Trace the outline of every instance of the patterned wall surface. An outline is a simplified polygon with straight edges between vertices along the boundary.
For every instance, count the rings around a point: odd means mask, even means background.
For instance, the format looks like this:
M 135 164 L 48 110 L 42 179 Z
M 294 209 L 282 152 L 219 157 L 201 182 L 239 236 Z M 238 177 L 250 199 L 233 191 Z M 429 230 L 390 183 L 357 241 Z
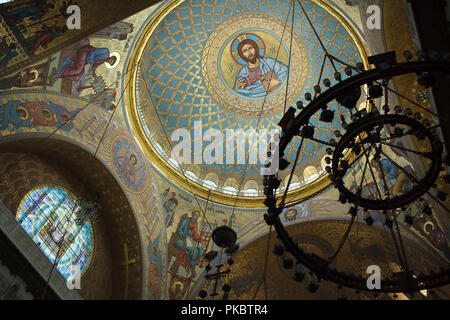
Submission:
M 382 278 L 389 277 L 398 270 L 398 261 L 393 244 L 390 240 L 390 236 L 386 231 L 358 223 L 346 242 L 333 265 L 336 269 L 349 273 L 365 275 L 368 266 L 375 264 L 380 266 Z M 310 275 L 306 274 L 305 279 L 300 283 L 293 281 L 294 268 L 286 270 L 283 266 L 281 257 L 273 254 L 270 249 L 267 272 L 267 299 L 292 299 L 296 300 L 313 299 L 337 299 L 339 293 L 344 294 L 349 299 L 375 299 L 371 292 L 363 292 L 356 294 L 354 290 L 347 289 L 339 290 L 336 284 L 322 281 L 318 291 L 314 294 L 307 291 L 306 286 L 310 281 Z M 242 249 L 234 257 L 234 263 L 231 267 L 230 283 L 232 288 L 229 299 L 266 299 L 265 288 L 263 280 L 264 263 L 255 263 L 255 261 L 265 261 L 268 236 L 263 236 Z M 334 220 L 312 221 L 297 224 L 286 228 L 294 240 L 308 252 L 323 257 L 328 257 L 334 253 L 347 226 L 347 222 Z M 428 274 L 432 270 L 437 271 L 441 265 L 446 267 L 447 263 L 431 255 L 426 251 L 410 242 L 405 242 L 405 249 L 408 255 L 411 269 L 419 268 Z M 391 299 L 390 295 L 381 295 L 376 299 Z M 271 241 L 272 245 L 276 240 L 273 234 Z
M 402 237 L 415 243 L 425 251 L 433 252 L 438 257 L 450 262 L 450 252 L 446 235 L 445 236 L 443 225 L 436 218 L 422 214 L 417 214 L 418 209 L 414 208 L 411 214 L 416 216 L 415 222 L 410 226 L 404 222 L 404 215 L 409 212 L 407 211 L 399 215 L 398 219 L 401 229 Z M 333 220 L 337 219 L 350 221 L 349 211 L 350 204 L 343 205 L 339 201 L 326 199 L 326 194 L 323 199 L 312 199 L 287 209 L 281 215 L 281 220 L 284 226 L 289 226 L 304 222 L 316 220 Z M 257 239 L 269 233 L 269 226 L 266 225 L 262 216 L 245 225 L 239 230 L 238 238 L 242 246 L 246 246 Z M 373 211 L 368 212 L 374 221 L 374 228 L 384 229 L 384 216 L 381 212 Z M 360 208 L 360 214 L 356 220 L 364 224 L 365 213 Z
M 12 214 L 16 213 L 22 200 L 29 191 L 39 186 L 44 182 L 61 186 L 78 193 L 80 190 L 81 180 L 69 170 L 59 166 L 56 163 L 33 154 L 15 153 L 6 152 L 0 154 L 0 168 L 2 175 L 0 186 L 0 197 L 9 210 Z M 99 224 L 95 226 L 95 259 L 86 275 L 83 277 L 81 289 L 79 293 L 85 299 L 109 299 L 111 295 L 112 279 L 111 246 L 103 219 L 100 219 Z M 84 197 L 89 196 L 87 189 L 78 194 Z M 6 170 L 7 174 L 3 174 Z
M 22 136 L 24 137 L 48 135 L 60 125 L 61 129 L 54 135 L 60 139 L 64 139 L 87 150 L 93 154 L 103 133 L 101 129 L 106 127 L 110 114 L 102 108 L 89 104 L 77 98 L 63 95 L 39 92 L 25 91 L 0 96 L 0 119 L 2 140 L 6 141 L 12 137 Z M 110 171 L 122 187 L 133 210 L 139 230 L 139 236 L 142 247 L 144 281 L 143 298 L 150 298 L 150 281 L 154 269 L 150 270 L 151 263 L 154 259 L 147 247 L 153 247 L 159 250 L 160 263 L 156 265 L 162 282 L 165 286 L 165 276 L 166 255 L 165 234 L 161 225 L 162 218 L 155 195 L 149 163 L 143 156 L 142 152 L 119 122 L 113 120 L 106 131 L 103 141 L 96 153 L 97 157 Z M 76 112 L 80 112 L 69 123 L 63 124 L 67 119 Z M 160 241 L 155 242 L 156 237 Z
M 404 51 L 409 50 L 414 53 L 420 49 L 417 44 L 414 33 L 408 20 L 409 14 L 407 7 L 403 1 L 397 0 L 383 1 L 383 34 L 385 49 L 387 51 L 395 51 L 396 55 L 398 61 L 405 61 L 403 54 Z M 414 73 L 395 78 L 395 89 L 406 98 L 399 99 L 398 103 L 405 109 L 410 108 L 413 113 L 419 113 L 425 119 L 429 119 L 432 125 L 436 124 L 442 120 L 432 116 L 428 113 L 424 112 L 422 108 L 432 110 L 432 106 L 430 94 L 426 89 L 417 82 L 417 77 Z M 436 218 L 442 226 L 442 230 L 448 239 L 450 236 L 450 220 L 448 214 L 448 210 L 445 210 L 440 206 L 436 204 L 435 209 Z M 440 178 L 437 182 L 439 189 L 448 194 L 450 188 Z M 423 147 L 425 143 L 421 144 L 420 141 L 415 141 L 417 150 Z M 447 196 L 447 200 L 443 203 L 449 208 L 450 200 Z M 418 108 L 417 104 L 423 107 Z
M 0 91 L 8 91 L 22 89 L 41 90 L 71 95 L 77 97 L 86 102 L 93 102 L 106 110 L 113 111 L 118 104 L 122 95 L 122 78 L 126 75 L 122 71 L 125 62 L 125 58 L 131 47 L 140 26 L 159 5 L 154 5 L 133 16 L 118 22 L 98 32 L 87 34 L 85 39 L 74 42 L 42 60 L 37 61 L 30 66 L 0 79 Z M 122 108 L 117 109 L 114 118 L 125 124 Z M 115 57 L 112 65 L 103 60 L 109 56 Z M 72 58 L 76 61 L 75 68 L 67 64 Z M 91 57 L 84 55 L 89 47 Z
M 233 208 L 202 199 L 171 183 L 155 170 L 154 178 L 161 191 L 162 211 L 167 232 L 168 246 L 168 299 L 181 299 L 187 295 L 190 289 L 189 297 L 194 298 L 193 293 L 201 287 L 202 281 L 201 273 L 204 267 L 202 255 L 210 250 L 217 250 L 216 246 L 208 240 L 207 236 L 216 226 L 229 225 L 238 233 L 238 242 L 243 250 L 268 234 L 269 228 L 263 219 L 264 209 L 251 209 Z M 325 225 L 331 220 L 339 220 L 346 224 L 349 220 L 349 205 L 343 205 L 335 199 L 334 190 L 330 189 L 322 194 L 319 199 L 314 198 L 286 210 L 281 216 L 282 223 L 289 228 L 298 224 L 314 221 L 322 221 Z M 450 261 L 450 254 L 447 240 L 442 224 L 432 216 L 418 214 L 412 227 L 406 224 L 402 215 L 398 218 L 403 238 L 413 243 L 422 250 L 438 261 Z M 192 255 L 191 267 L 187 262 L 184 268 L 181 257 L 184 252 L 188 256 L 190 249 L 175 246 L 175 240 L 184 238 L 190 238 L 194 247 L 204 249 L 196 255 Z M 198 210 L 200 214 L 195 225 L 192 221 L 191 233 L 185 235 L 181 232 L 184 220 L 191 219 L 193 210 Z M 374 233 L 384 229 L 384 215 L 379 212 L 371 211 L 370 215 L 374 218 Z M 366 224 L 361 215 L 357 220 L 358 224 Z M 358 234 L 360 226 L 352 229 L 352 234 Z M 200 235 L 203 231 L 203 236 L 195 240 L 194 232 Z M 336 237 L 342 237 L 345 232 L 340 232 Z M 412 208 L 414 215 L 418 208 Z M 256 257 L 254 261 L 263 261 Z M 382 247 L 383 243 L 376 246 Z
M 29 1 L 25 0 L 18 0 L 0 5 L 0 27 L 1 33 L 0 75 L 3 76 L 17 71 L 51 54 L 80 40 L 89 35 L 105 28 L 158 2 L 157 0 L 110 1 L 64 0 L 66 1 L 44 0 Z M 72 22 L 72 15 L 75 11 L 69 7 L 76 4 L 80 11 L 80 29 L 68 29 L 68 21 Z
M 167 266 L 168 270 L 167 279 L 167 288 L 163 288 L 167 293 L 166 298 L 171 299 L 183 299 L 201 283 L 205 262 L 203 257 L 209 250 L 218 249 L 211 239 L 212 230 L 221 225 L 228 225 L 238 232 L 242 226 L 263 215 L 263 210 L 235 208 L 218 204 L 201 198 L 181 188 L 172 182 L 168 181 L 166 177 L 156 170 L 153 173 L 154 182 L 158 187 L 162 212 L 162 226 L 167 238 Z M 159 254 L 152 253 L 156 265 L 158 265 Z M 186 239 L 186 248 L 181 245 L 182 239 Z M 198 217 L 192 218 L 194 211 L 198 211 Z M 155 243 L 160 239 L 156 239 L 151 241 Z
M 286 87 L 291 25 L 287 25 L 283 34 L 286 17 L 289 11 L 289 1 L 281 4 L 271 1 L 226 1 L 219 4 L 207 0 L 183 2 L 177 6 L 172 3 L 173 10 L 156 26 L 150 22 L 136 49 L 140 64 L 136 74 L 136 106 L 139 119 L 136 126 L 147 137 L 149 148 L 154 148 L 160 156 L 159 161 L 178 162 L 170 157 L 173 144 L 169 140 L 172 132 L 177 129 L 186 129 L 191 135 L 191 139 L 197 140 L 194 128 L 196 121 L 201 121 L 203 133 L 208 129 L 215 129 L 224 134 L 227 129 L 241 130 L 262 129 L 273 134 L 283 113 L 283 102 Z M 306 92 L 311 90 L 320 73 L 323 56 L 323 51 L 312 30 L 297 5 L 293 35 L 292 56 L 287 106 L 293 105 Z M 364 61 L 365 53 L 354 30 L 342 24 L 338 14 L 320 1 L 306 1 L 304 5 L 328 51 L 346 62 Z M 196 170 L 191 170 L 190 166 L 185 166 L 184 170 L 192 172 L 191 179 L 199 183 L 203 180 L 211 181 L 215 190 L 239 184 L 241 175 L 246 172 L 242 188 L 262 191 L 258 165 L 227 163 L 225 154 L 218 156 L 224 164 L 209 164 L 195 165 Z M 247 64 L 238 54 L 238 44 L 245 39 L 253 39 L 258 45 L 261 64 L 275 68 L 279 83 L 273 90 L 265 91 L 257 81 L 244 90 L 236 87 L 237 81 L 247 70 Z M 325 154 L 318 144 L 307 142 L 301 155 L 297 175 L 301 186 L 317 178 L 305 180 L 303 172 L 309 165 L 315 167 L 319 174 L 323 171 L 320 160 Z M 332 123 L 318 126 L 317 137 L 328 141 L 340 125 L 337 116 Z M 231 147 L 235 153 L 251 150 L 248 145 L 234 143 Z M 332 78 L 334 71 L 331 65 L 326 64 L 323 77 Z M 295 157 L 294 146 L 286 152 L 290 160 Z M 229 138 L 224 136 L 223 140 L 231 143 Z M 313 119 L 314 124 L 319 124 L 318 119 Z M 209 145 L 205 142 L 202 151 Z M 210 180 L 211 175 L 219 178 Z M 257 133 L 256 138 L 261 137 L 261 133 Z M 346 116 L 345 109 L 341 113 Z M 237 183 L 230 182 L 233 178 Z
M 202 199 L 194 195 L 189 183 L 180 188 L 150 160 L 132 135 L 129 106 L 125 105 L 122 94 L 132 83 L 127 81 L 127 72 L 136 68 L 128 64 L 149 22 L 165 12 L 164 5 L 183 1 L 166 1 L 161 5 L 155 5 L 135 15 L 67 46 L 60 45 L 58 50 L 46 59 L 37 60 L 44 48 L 37 48 L 34 65 L 0 79 L 0 143 L 15 137 L 43 136 L 61 126 L 56 136 L 94 153 L 110 115 L 116 112 L 96 157 L 107 167 L 125 194 L 134 214 L 140 233 L 134 235 L 140 244 L 128 249 L 140 248 L 143 267 L 142 297 L 146 299 L 179 299 L 186 296 L 189 288 L 199 288 L 204 264 L 203 253 L 215 248 L 210 238 L 212 228 L 224 224 L 232 226 L 238 233 L 244 256 L 250 254 L 249 266 L 260 258 L 249 253 L 264 242 L 268 229 L 262 218 L 264 210 L 235 208 L 211 202 L 207 192 Z M 148 127 L 147 136 L 162 147 L 161 152 L 167 154 L 168 142 L 152 106 L 156 106 L 166 128 L 171 131 L 179 127 L 192 128 L 193 121 L 202 120 L 204 127 L 247 129 L 257 127 L 259 114 L 255 105 L 261 106 L 261 97 L 243 97 L 234 91 L 234 81 L 242 66 L 236 53 L 234 40 L 241 36 L 253 38 L 264 48 L 260 54 L 275 59 L 274 47 L 279 39 L 275 36 L 282 28 L 289 6 L 274 5 L 275 1 L 225 1 L 219 5 L 212 5 L 210 0 L 184 1 L 168 14 L 144 43 L 146 51 L 136 78 L 138 105 L 142 123 Z M 325 220 L 323 226 L 317 226 L 315 236 L 341 230 L 330 225 L 329 219 L 347 219 L 348 208 L 334 201 L 337 197 L 332 190 L 283 213 L 283 223 L 292 226 L 314 220 Z M 295 55 L 302 58 L 295 61 L 294 67 L 299 72 L 290 93 L 289 104 L 294 103 L 300 94 L 311 87 L 320 66 L 318 45 L 303 18 L 297 16 L 300 23 L 294 37 Z M 346 61 L 358 61 L 361 54 L 348 30 L 316 1 L 306 1 L 306 10 L 314 13 L 313 18 L 329 49 Z M 419 217 L 413 226 L 403 229 L 404 235 L 441 259 L 449 259 L 446 224 L 431 217 Z M 244 166 L 188 166 L 197 178 L 214 182 L 217 186 L 238 188 Z M 323 167 L 320 161 L 325 152 L 312 145 L 307 147 L 294 182 L 300 182 L 316 177 Z M 261 116 L 261 127 L 272 129 L 281 115 L 283 106 L 275 103 L 281 89 L 271 93 L 272 102 Z M 250 284 L 246 288 L 245 283 L 255 281 L 260 270 L 235 276 L 240 285 L 234 293 L 236 298 L 251 298 Z M 75 76 L 68 67 L 68 59 L 82 57 L 87 48 L 102 58 L 100 62 L 80 59 L 78 72 Z M 8 193 L 6 201 L 15 211 L 15 204 L 30 188 L 18 181 L 14 186 L 18 193 Z M 365 34 L 369 48 L 383 51 L 383 34 Z M 260 180 L 256 166 L 250 166 L 245 187 L 258 189 Z M 284 39 L 278 61 L 287 65 L 289 38 Z M 348 11 L 360 29 L 355 8 L 346 11 L 344 1 L 333 1 L 340 4 L 342 16 Z M 30 181 L 52 180 L 54 175 L 50 169 L 38 179 L 33 174 Z M 261 23 L 261 28 L 250 28 L 241 24 L 238 18 Z M 326 140 L 336 124 L 318 128 Z M 51 46 L 67 38 L 66 33 L 50 41 Z M 190 246 L 178 246 L 183 238 L 190 238 Z M 292 294 L 276 290 L 270 293 L 280 297 Z M 68 118 L 83 109 L 72 122 L 62 125 Z M 114 224 L 123 224 L 124 220 L 116 216 Z M 7 35 L 5 44 L 10 45 L 13 40 Z M 116 57 L 110 63 L 105 59 L 110 56 Z M 116 254 L 123 258 L 123 247 Z M 105 279 L 95 284 L 101 287 Z M 111 274 L 107 273 L 103 277 L 108 280 Z M 326 297 L 334 299 L 333 292 Z M 92 276 L 89 281 L 100 278 Z M 331 73 L 329 65 L 325 71 Z

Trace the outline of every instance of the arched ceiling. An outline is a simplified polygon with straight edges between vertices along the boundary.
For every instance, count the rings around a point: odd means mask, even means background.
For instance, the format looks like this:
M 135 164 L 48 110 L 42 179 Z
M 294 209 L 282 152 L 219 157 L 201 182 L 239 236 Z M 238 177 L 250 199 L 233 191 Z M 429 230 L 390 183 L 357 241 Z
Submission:
M 133 6 L 124 1 L 98 0 L 94 2 L 86 0 L 57 1 L 51 0 L 34 1 L 0 1 L 0 12 L 0 28 L 3 40 L 12 49 L 8 52 L 7 48 L 2 47 L 2 54 L 0 58 L 0 76 L 8 75 L 42 59 L 55 52 L 70 45 L 75 41 L 80 40 L 93 33 L 111 25 L 118 21 L 136 13 L 159 1 L 157 0 L 133 0 Z M 68 29 L 69 24 L 79 21 L 81 27 Z M 79 11 L 69 7 L 76 4 Z M 101 15 L 101 19 L 97 18 Z
M 110 248 L 112 269 L 111 290 L 111 297 L 97 296 L 88 290 L 83 289 L 83 281 L 93 282 L 94 290 L 97 280 L 95 275 L 90 275 L 88 271 L 86 277 L 82 279 L 82 289 L 81 294 L 87 299 L 103 299 L 107 298 L 118 299 L 138 299 L 142 296 L 143 270 L 143 259 L 137 223 L 131 207 L 121 187 L 105 166 L 88 152 L 73 144 L 62 140 L 48 139 L 43 144 L 42 139 L 34 138 L 25 138 L 27 139 L 14 140 L 0 144 L 0 152 L 31 153 L 54 162 L 56 166 L 78 178 L 74 192 L 81 192 L 82 196 L 92 200 L 97 193 L 100 197 L 101 214 L 99 222 L 102 228 L 106 229 L 108 236 L 106 240 Z M 129 265 L 127 270 L 124 266 L 124 243 L 127 243 L 128 258 L 134 259 L 134 263 Z M 93 261 L 100 258 L 97 254 Z M 94 239 L 95 235 L 96 225 L 94 225 Z
M 115 71 L 105 70 L 101 72 L 107 83 L 112 84 L 120 75 L 119 69 L 124 65 L 125 80 L 115 86 L 118 93 L 126 89 L 125 121 L 129 120 L 131 129 L 151 160 L 171 182 L 208 200 L 210 191 L 215 202 L 240 207 L 259 207 L 262 198 L 244 196 L 234 201 L 234 196 L 226 193 L 240 188 L 242 173 L 247 171 L 242 184 L 244 188 L 261 190 L 258 166 L 228 165 L 190 165 L 183 168 L 193 173 L 188 184 L 180 172 L 169 163 L 170 149 L 164 127 L 169 135 L 178 127 L 192 131 L 195 121 L 203 121 L 203 131 L 210 127 L 218 130 L 260 128 L 273 129 L 281 116 L 284 105 L 276 99 L 284 89 L 280 87 L 269 96 L 262 113 L 258 111 L 262 104 L 262 98 L 246 99 L 233 91 L 233 79 L 242 66 L 233 60 L 231 50 L 227 59 L 226 54 L 237 35 L 244 33 L 255 33 L 265 45 L 264 57 L 275 57 L 272 49 L 278 44 L 289 5 L 281 5 L 276 1 L 241 1 L 223 0 L 218 4 L 208 0 L 188 1 L 166 0 L 155 13 L 150 8 L 129 21 L 134 23 L 136 33 L 126 41 L 90 38 L 92 45 L 122 52 L 123 59 Z M 64 159 L 79 172 L 87 171 L 108 194 L 112 210 L 116 213 L 110 222 L 118 228 L 114 233 L 133 240 L 128 249 L 135 250 L 139 260 L 139 253 L 147 248 L 149 257 L 143 259 L 159 261 L 152 256 L 152 246 L 158 239 L 139 244 L 138 233 L 130 208 L 123 194 L 129 191 L 124 185 L 118 186 L 112 177 L 103 175 L 87 158 L 79 155 L 76 148 L 61 148 L 58 143 L 47 149 L 37 145 L 31 146 L 41 154 L 53 156 L 56 162 Z M 302 1 L 329 50 L 343 61 L 354 63 L 365 58 L 365 47 L 350 23 L 324 0 Z M 293 66 L 298 68 L 297 78 L 292 74 L 288 105 L 293 105 L 306 91 L 310 92 L 320 70 L 320 48 L 303 16 L 297 12 L 294 35 Z M 290 199 L 312 195 L 326 185 L 310 169 L 315 168 L 320 174 L 323 151 L 312 145 L 301 156 L 301 162 L 293 181 L 304 182 L 306 177 L 313 177 L 307 186 L 300 186 Z M 242 264 L 247 256 L 255 260 L 258 268 L 263 260 L 267 237 L 262 237 L 243 249 L 239 254 L 242 259 L 236 266 L 236 281 L 247 275 Z M 302 224 L 300 233 L 327 239 L 335 234 L 342 235 L 342 228 L 325 223 L 320 225 Z M 168 237 L 179 222 L 178 219 L 197 204 L 186 194 L 176 189 L 180 201 L 172 228 L 167 228 Z M 131 264 L 129 279 L 135 282 L 129 290 L 129 296 L 139 296 L 141 288 L 141 263 Z M 150 217 L 145 223 L 150 231 L 156 234 L 160 231 L 156 213 L 143 206 L 142 211 Z M 115 281 L 118 298 L 122 298 L 125 275 L 123 266 L 118 266 Z M 285 64 L 288 55 L 290 28 L 286 29 L 278 60 Z M 236 231 L 251 217 L 262 212 L 241 209 Z M 164 291 L 164 276 L 155 276 L 151 268 L 151 287 L 162 287 L 158 292 Z M 77 42 L 72 49 L 56 55 L 56 66 L 79 47 Z M 84 124 L 96 125 L 94 120 L 86 118 L 75 129 L 89 133 Z M 329 137 L 333 124 L 319 129 L 323 137 Z M 82 95 L 74 91 L 71 96 L 91 101 L 86 89 Z M 218 206 L 219 224 L 223 214 L 232 219 L 227 209 Z M 396 27 L 400 16 L 393 11 L 388 11 L 391 20 Z M 42 87 L 42 90 L 60 92 L 60 84 L 53 87 Z M 327 65 L 325 75 L 331 79 L 333 70 Z M 284 273 L 286 286 L 293 284 L 289 276 Z M 397 43 L 393 33 L 384 27 L 387 35 L 392 35 L 392 43 Z M 116 243 L 117 255 L 123 252 L 123 247 Z M 201 179 L 216 183 L 201 186 Z M 122 109 L 114 117 L 123 121 Z M 255 269 L 253 274 L 259 277 L 263 269 Z M 162 260 L 165 264 L 166 252 L 162 250 Z M 87 139 L 82 144 L 93 147 Z M 241 102 L 232 104 L 229 97 Z M 116 264 L 121 263 L 123 257 L 119 256 Z M 332 1 L 344 5 L 344 0 Z M 272 269 L 275 276 L 281 271 Z M 378 236 L 373 242 L 384 240 Z M 334 299 L 336 295 L 332 293 L 327 296 Z M 41 97 L 30 91 L 30 96 Z M 291 150 L 289 154 L 291 159 L 295 155 Z M 299 298 L 304 296 L 303 286 Z M 279 268 L 279 260 L 273 265 Z M 135 70 L 136 63 L 141 65 Z
M 259 158 L 252 163 L 248 160 L 238 163 L 239 150 L 255 156 L 261 148 L 252 151 L 247 144 L 239 146 L 236 141 L 231 145 L 232 136 L 226 136 L 226 130 L 257 130 L 256 139 L 260 138 L 263 132 L 267 132 L 269 138 L 273 135 L 284 110 L 291 35 L 292 39 L 292 55 L 286 106 L 294 105 L 307 92 L 311 92 L 320 74 L 324 52 L 305 16 L 296 4 L 293 30 L 290 22 L 286 24 L 286 18 L 290 10 L 290 1 L 241 1 L 229 0 L 219 2 L 203 0 L 199 1 L 169 1 L 151 18 L 143 29 L 129 60 L 125 85 L 129 85 L 126 98 L 127 113 L 132 129 L 152 160 L 166 176 L 188 190 L 207 198 L 211 189 L 213 201 L 233 205 L 237 189 L 245 190 L 238 205 L 256 207 L 261 205 L 262 187 L 260 172 L 263 161 Z M 305 9 L 328 51 L 343 61 L 353 64 L 359 61 L 366 62 L 365 46 L 350 23 L 325 1 L 303 1 Z M 283 76 L 278 69 L 279 84 L 267 93 L 261 86 L 257 89 L 238 90 L 235 86 L 240 72 L 245 72 L 246 63 L 237 53 L 237 45 L 245 38 L 256 40 L 262 60 L 271 58 L 280 63 L 276 67 L 287 71 Z M 223 154 L 216 163 L 207 164 L 204 157 L 197 164 L 192 157 L 190 165 L 178 166 L 177 156 L 170 151 L 182 139 L 169 142 L 176 129 L 186 129 L 192 140 L 192 154 L 199 156 L 195 141 L 200 141 L 197 133 L 216 128 L 222 138 Z M 296 173 L 299 181 L 295 187 L 297 199 L 306 189 L 309 194 L 324 187 L 328 182 L 323 176 L 321 159 L 325 154 L 324 147 L 312 142 L 306 142 L 302 151 Z M 340 126 L 338 116 L 332 123 L 324 124 L 314 119 L 320 139 L 328 141 Z M 333 78 L 334 70 L 329 62 L 324 68 L 322 78 Z M 304 169 L 314 166 L 318 173 L 304 178 Z M 294 161 L 297 142 L 287 152 L 287 158 Z M 218 181 L 210 181 L 206 178 L 211 172 L 219 175 Z M 226 180 L 234 177 L 238 187 L 230 187 Z M 212 143 L 204 141 L 201 153 Z M 235 155 L 232 159 L 226 155 L 228 149 Z
M 382 278 L 392 277 L 393 273 L 398 271 L 397 267 L 399 264 L 394 245 L 389 234 L 384 229 L 371 227 L 364 224 L 357 223 L 331 266 L 348 274 L 365 275 L 368 265 L 379 265 Z M 336 284 L 323 281 L 315 294 L 310 293 L 306 289 L 311 277 L 307 271 L 304 281 L 300 283 L 293 281 L 294 269 L 283 269 L 282 258 L 272 253 L 273 247 L 277 240 L 273 233 L 270 239 L 269 256 L 266 274 L 267 290 L 267 298 L 272 300 L 283 299 L 297 300 L 326 299 L 337 300 L 339 292 L 343 294 L 349 299 L 374 299 L 373 293 L 365 292 L 355 293 L 353 289 L 345 288 L 339 291 Z M 231 267 L 230 282 L 232 288 L 229 298 L 242 300 L 266 299 L 263 278 L 265 260 L 269 235 L 265 235 L 239 250 L 233 257 L 234 262 Z M 298 245 L 307 251 L 326 259 L 334 254 L 348 225 L 348 222 L 335 220 L 303 222 L 287 227 L 287 231 Z M 405 241 L 405 248 L 411 270 L 422 270 L 428 273 L 432 270 L 437 272 L 440 266 L 445 266 L 445 262 L 436 260 L 428 253 L 420 249 L 410 241 Z M 392 295 L 383 294 L 376 299 L 391 299 Z M 399 294 L 399 297 L 406 297 Z

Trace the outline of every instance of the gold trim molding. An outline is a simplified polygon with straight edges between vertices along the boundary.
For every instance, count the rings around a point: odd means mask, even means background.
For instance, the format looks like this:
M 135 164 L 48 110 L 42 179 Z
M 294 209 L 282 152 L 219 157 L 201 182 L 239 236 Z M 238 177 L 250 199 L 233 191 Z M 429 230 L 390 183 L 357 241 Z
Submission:
M 157 27 L 165 17 L 185 0 L 172 0 L 167 3 L 147 24 L 137 40 L 129 61 L 127 66 L 125 80 L 126 88 L 125 101 L 126 111 L 132 132 L 148 158 L 165 176 L 178 186 L 187 191 L 206 200 L 212 201 L 220 204 L 245 208 L 264 208 L 263 202 L 266 198 L 262 196 L 253 197 L 251 196 L 239 196 L 226 194 L 210 189 L 191 180 L 170 165 L 156 150 L 146 135 L 140 121 L 136 103 L 136 85 L 135 81 L 138 70 L 137 66 L 148 41 Z M 365 44 L 349 20 L 342 16 L 338 11 L 325 1 L 321 0 L 311 0 L 315 3 L 322 7 L 338 21 L 347 31 L 356 45 L 360 55 L 366 68 L 369 68 L 368 59 L 368 50 Z M 331 182 L 327 174 L 312 182 L 305 186 L 289 192 L 286 199 L 286 203 L 298 202 L 311 196 L 329 186 Z

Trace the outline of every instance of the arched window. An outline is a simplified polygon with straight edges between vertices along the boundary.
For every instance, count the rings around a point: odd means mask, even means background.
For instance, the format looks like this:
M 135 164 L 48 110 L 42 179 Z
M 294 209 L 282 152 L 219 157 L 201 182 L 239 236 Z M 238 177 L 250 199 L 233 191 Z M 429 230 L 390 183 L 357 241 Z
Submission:
M 94 249 L 94 243 L 92 223 L 89 219 L 81 226 L 76 223 L 76 214 L 80 209 L 77 199 L 71 192 L 61 186 L 51 185 L 44 185 L 31 190 L 22 200 L 17 211 L 16 220 L 20 223 L 23 228 L 36 243 L 40 243 L 40 247 L 53 264 L 57 256 L 59 257 L 57 267 L 58 271 L 67 279 L 75 277 L 78 274 L 83 275 L 87 270 L 92 260 Z
M 304 169 L 304 178 L 305 182 L 309 182 L 313 181 L 319 177 L 318 172 L 315 166 L 309 166 Z

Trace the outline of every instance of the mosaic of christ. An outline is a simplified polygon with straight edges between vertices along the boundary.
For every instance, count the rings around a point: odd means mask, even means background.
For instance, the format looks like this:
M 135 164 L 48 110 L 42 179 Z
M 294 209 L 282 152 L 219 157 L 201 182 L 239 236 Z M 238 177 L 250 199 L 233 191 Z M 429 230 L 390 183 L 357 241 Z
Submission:
M 242 66 L 235 78 L 235 82 L 233 88 L 236 92 L 247 97 L 263 97 L 279 88 L 287 78 L 288 71 L 288 67 L 284 64 L 276 59 L 269 57 L 264 57 L 265 47 L 263 40 L 255 34 L 248 33 L 237 36 L 231 45 L 231 53 L 236 63 Z

